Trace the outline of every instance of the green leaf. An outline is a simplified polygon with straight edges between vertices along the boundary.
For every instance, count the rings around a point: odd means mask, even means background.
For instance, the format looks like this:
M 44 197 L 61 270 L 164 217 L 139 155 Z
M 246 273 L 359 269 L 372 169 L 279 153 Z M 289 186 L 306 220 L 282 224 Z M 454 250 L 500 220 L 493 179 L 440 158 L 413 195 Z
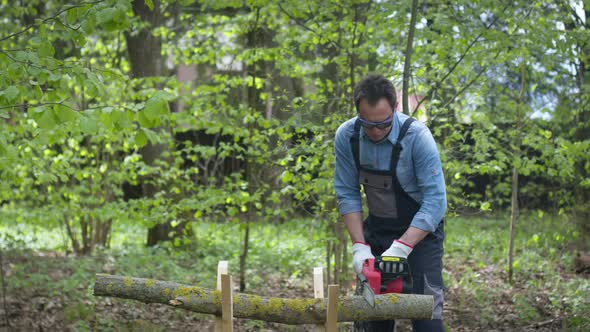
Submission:
M 148 8 L 153 11 L 154 9 L 154 5 L 152 0 L 145 0 L 145 3 Z
M 97 16 L 99 25 L 113 20 L 113 18 L 116 12 L 116 8 L 112 8 L 108 7 L 110 8 L 106 8 L 98 12 Z
M 95 134 L 98 130 L 98 126 L 96 122 L 96 119 L 90 117 L 86 115 L 84 115 L 80 117 L 80 128 L 84 133 L 89 134 Z
M 149 128 L 157 126 L 159 123 L 159 121 L 152 120 L 152 119 L 146 116 L 146 112 L 143 110 L 137 113 L 137 120 L 141 127 Z
M 152 120 L 158 119 L 162 115 L 167 114 L 169 110 L 168 104 L 164 99 L 154 96 L 147 101 L 144 110 L 146 116 Z
M 176 97 L 170 93 L 166 91 L 163 90 L 157 91 L 151 98 L 162 99 L 169 102 L 174 100 Z
M 144 132 L 148 140 L 152 143 L 156 143 L 160 142 L 160 138 L 158 134 L 154 131 L 146 128 L 141 128 L 142 132 Z
M 85 91 L 91 99 L 92 98 L 97 97 L 99 93 L 99 91 L 96 84 L 94 82 L 90 81 L 88 81 L 87 83 L 86 81 Z
M 287 183 L 291 181 L 293 178 L 293 173 L 292 173 L 288 171 L 284 171 L 282 175 L 282 181 L 283 183 Z
M 54 113 L 54 110 L 50 108 L 44 108 L 41 113 L 37 113 L 40 111 L 36 109 L 34 114 L 38 114 L 39 115 L 35 119 L 39 126 L 44 129 L 53 129 L 59 122 Z
M 112 112 L 112 115 L 113 123 L 116 129 L 121 130 L 127 129 L 132 127 L 132 115 L 128 112 L 124 110 L 120 110 L 122 111 L 116 111 Z
M 104 126 L 105 127 L 110 130 L 114 128 L 113 124 L 112 113 L 105 112 L 101 112 L 100 119 L 102 123 Z
M 68 9 L 66 16 L 66 21 L 69 25 L 73 25 L 78 19 L 78 8 L 73 8 L 69 10 Z
M 116 5 L 118 6 L 107 8 L 102 10 L 97 14 L 98 22 L 100 25 L 108 31 L 113 31 L 124 28 L 127 24 L 127 20 L 125 8 L 122 6 Z
M 97 23 L 94 15 L 87 17 L 86 19 L 82 21 L 81 26 L 83 32 L 87 35 L 89 35 L 93 33 L 95 29 Z
M 142 147 L 147 144 L 148 140 L 147 136 L 143 130 L 140 130 L 135 137 L 135 143 L 138 147 Z
M 138 113 L 138 121 L 142 127 L 151 128 L 159 125 L 163 116 L 169 113 L 169 109 L 168 100 L 175 98 L 171 95 L 163 91 L 159 91 L 147 101 L 143 110 Z
M 18 97 L 19 93 L 19 91 L 17 87 L 15 86 L 10 86 L 3 91 L 3 93 L 5 97 L 8 102 L 13 102 Z
M 483 202 L 480 206 L 480 210 L 483 211 L 491 211 L 491 204 L 488 202 Z
M 79 114 L 73 110 L 69 108 L 63 107 L 60 108 L 56 108 L 55 107 L 54 112 L 58 119 L 59 119 L 60 123 L 69 122 L 76 120 L 79 116 Z

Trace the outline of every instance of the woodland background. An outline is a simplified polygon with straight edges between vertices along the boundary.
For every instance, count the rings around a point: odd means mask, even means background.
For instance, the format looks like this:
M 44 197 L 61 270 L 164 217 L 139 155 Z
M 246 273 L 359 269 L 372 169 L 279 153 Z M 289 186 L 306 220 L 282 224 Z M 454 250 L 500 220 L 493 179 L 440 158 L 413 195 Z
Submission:
M 450 331 L 590 329 L 590 257 L 590 44 L 590 1 L 470 1 L 264 0 L 228 1 L 101 0 L 97 1 L 7 0 L 0 1 L 0 240 L 2 255 L 2 327 L 29 330 L 155 330 L 205 328 L 213 318 L 166 307 L 91 296 L 94 273 L 116 273 L 214 287 L 217 260 L 228 259 L 239 290 L 255 294 L 311 297 L 311 268 L 323 264 L 328 282 L 344 285 L 343 293 L 353 293 L 348 236 L 338 221 L 333 183 L 333 143 L 336 127 L 355 114 L 351 89 L 366 73 L 380 73 L 392 79 L 399 92 L 400 109 L 429 125 L 441 152 L 448 194 L 445 282 L 447 287 L 445 318 Z M 239 321 L 240 330 L 306 330 L 258 321 Z

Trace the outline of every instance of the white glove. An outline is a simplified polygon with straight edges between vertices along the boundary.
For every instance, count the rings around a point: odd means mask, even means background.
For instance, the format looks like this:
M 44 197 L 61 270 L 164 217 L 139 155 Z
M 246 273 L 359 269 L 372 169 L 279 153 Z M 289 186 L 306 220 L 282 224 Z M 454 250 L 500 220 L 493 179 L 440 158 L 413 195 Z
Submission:
M 387 250 L 383 252 L 381 256 L 395 257 L 406 258 L 412 252 L 413 248 L 413 247 L 408 244 L 398 240 L 394 240 L 392 244 Z
M 353 259 L 353 267 L 356 273 L 359 274 L 362 272 L 362 268 L 364 263 L 367 259 L 374 259 L 370 246 L 364 243 L 359 242 L 355 242 L 352 247 Z

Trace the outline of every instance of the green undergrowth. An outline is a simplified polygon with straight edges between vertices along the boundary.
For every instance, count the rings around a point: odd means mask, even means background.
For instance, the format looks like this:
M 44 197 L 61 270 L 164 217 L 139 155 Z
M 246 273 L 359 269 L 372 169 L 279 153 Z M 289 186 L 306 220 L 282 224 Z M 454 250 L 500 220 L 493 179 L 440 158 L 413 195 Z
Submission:
M 508 218 L 467 218 L 457 217 L 447 218 L 446 226 L 444 279 L 447 289 L 447 305 L 461 314 L 449 311 L 448 326 L 467 326 L 472 330 L 484 330 L 501 326 L 515 329 L 551 319 L 562 319 L 571 330 L 588 330 L 590 326 L 589 279 L 574 272 L 573 261 L 576 253 L 574 243 L 579 243 L 580 238 L 567 216 L 542 216 L 535 214 L 520 218 L 516 234 L 514 270 L 514 280 L 511 285 L 507 279 Z M 65 298 L 65 304 L 56 314 L 70 328 L 77 330 L 114 330 L 137 329 L 160 330 L 161 324 L 145 319 L 135 321 L 131 326 L 109 310 L 99 309 L 99 301 L 91 295 L 95 272 L 174 281 L 209 288 L 215 287 L 217 262 L 228 259 L 231 273 L 237 282 L 239 274 L 239 260 L 244 232 L 244 223 L 196 223 L 192 225 L 194 234 L 186 241 L 147 248 L 143 244 L 147 231 L 134 225 L 115 225 L 110 248 L 98 249 L 92 256 L 78 257 L 65 253 L 68 243 L 63 231 L 17 222 L 0 213 L 0 244 L 8 262 L 7 293 L 27 297 Z M 325 235 L 321 223 L 308 219 L 299 219 L 275 225 L 259 223 L 251 223 L 246 279 L 246 292 L 265 295 L 285 294 L 286 289 L 298 289 L 299 294 L 313 295 L 311 290 L 312 268 L 325 263 Z M 172 320 L 199 320 L 207 317 L 170 308 Z M 140 312 L 146 305 L 135 301 L 117 300 Z M 253 321 L 244 323 L 246 327 L 263 323 Z
M 563 326 L 582 331 L 590 330 L 590 281 L 587 276 L 575 274 L 573 262 L 581 239 L 573 221 L 567 216 L 550 216 L 540 213 L 523 217 L 518 220 L 515 234 L 513 272 L 513 283 L 508 282 L 508 268 L 507 264 L 509 231 L 509 217 L 487 218 L 450 218 L 446 226 L 447 234 L 445 241 L 445 267 L 444 279 L 455 306 L 467 313 L 462 325 L 495 328 L 499 322 L 514 328 L 528 326 L 541 321 L 560 320 Z

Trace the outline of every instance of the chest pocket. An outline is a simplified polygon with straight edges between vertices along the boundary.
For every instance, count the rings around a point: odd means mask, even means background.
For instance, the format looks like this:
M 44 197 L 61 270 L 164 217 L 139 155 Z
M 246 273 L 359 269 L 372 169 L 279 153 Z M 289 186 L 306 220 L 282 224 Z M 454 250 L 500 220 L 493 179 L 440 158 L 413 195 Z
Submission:
M 359 172 L 359 183 L 363 185 L 367 197 L 367 201 L 370 213 L 378 217 L 389 218 L 398 218 L 395 193 L 393 187 L 393 179 L 391 175 L 384 175 L 371 173 L 362 169 Z

